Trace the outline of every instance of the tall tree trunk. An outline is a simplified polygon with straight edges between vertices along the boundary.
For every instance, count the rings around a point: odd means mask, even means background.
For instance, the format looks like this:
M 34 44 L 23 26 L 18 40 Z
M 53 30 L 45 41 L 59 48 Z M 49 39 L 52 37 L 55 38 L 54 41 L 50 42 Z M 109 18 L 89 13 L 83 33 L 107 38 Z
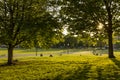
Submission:
M 103 0 L 105 4 L 108 16 L 107 15 L 108 19 L 108 28 L 105 29 L 107 29 L 108 37 L 108 45 L 109 43 L 108 54 L 109 58 L 115 58 L 113 51 L 113 38 L 112 37 L 113 31 L 112 24 L 113 26 L 112 21 L 113 14 L 112 16 L 111 8 L 112 0 Z
M 109 58 L 115 58 L 113 51 L 113 44 L 112 31 L 110 29 L 108 32 L 108 45 L 109 43 L 108 54 Z
M 13 62 L 13 49 L 14 47 L 10 44 L 8 48 L 8 65 L 11 65 Z
M 109 58 L 115 58 L 113 51 L 113 40 L 112 33 L 113 35 L 112 26 L 112 16 L 111 11 L 109 6 L 107 10 L 108 12 L 108 38 L 109 48 L 108 53 L 109 51 Z

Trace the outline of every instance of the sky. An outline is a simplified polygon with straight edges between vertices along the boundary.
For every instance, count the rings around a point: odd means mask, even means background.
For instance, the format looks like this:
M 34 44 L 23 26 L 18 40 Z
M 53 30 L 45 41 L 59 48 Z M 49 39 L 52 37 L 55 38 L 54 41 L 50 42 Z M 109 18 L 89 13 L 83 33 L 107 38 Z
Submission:
M 67 27 L 64 27 L 63 32 L 64 35 L 67 35 L 68 34 Z

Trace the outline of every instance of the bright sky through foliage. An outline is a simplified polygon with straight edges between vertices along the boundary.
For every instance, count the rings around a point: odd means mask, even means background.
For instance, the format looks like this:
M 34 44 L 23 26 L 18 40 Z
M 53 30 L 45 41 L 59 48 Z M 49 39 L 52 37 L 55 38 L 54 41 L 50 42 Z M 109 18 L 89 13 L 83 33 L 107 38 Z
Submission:
M 103 24 L 101 22 L 100 24 L 99 22 L 98 29 L 102 29 L 103 28 Z
M 67 27 L 64 27 L 63 32 L 64 35 L 67 35 L 68 34 Z

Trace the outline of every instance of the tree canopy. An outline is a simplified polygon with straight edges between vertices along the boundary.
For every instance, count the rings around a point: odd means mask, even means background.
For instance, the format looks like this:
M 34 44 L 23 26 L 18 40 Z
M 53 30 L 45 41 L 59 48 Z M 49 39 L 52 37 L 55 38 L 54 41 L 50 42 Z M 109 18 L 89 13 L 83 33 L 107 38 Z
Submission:
M 46 45 L 47 47 L 47 40 L 49 43 L 51 39 L 52 40 L 54 39 L 54 41 L 52 41 L 51 42 L 54 42 L 55 40 L 54 37 L 58 35 L 54 33 L 60 32 L 60 26 L 58 22 L 54 18 L 47 10 L 47 0 L 1 0 L 0 3 L 0 43 L 8 46 L 8 64 L 12 64 L 13 55 L 13 51 L 14 47 L 23 43 L 29 42 L 37 40 L 37 39 L 39 35 L 39 41 L 41 41 L 42 45 Z M 58 42 L 57 40 L 56 42 Z
M 68 30 L 71 34 L 76 35 L 79 37 L 79 35 L 82 35 L 82 37 L 87 36 L 85 41 L 89 39 L 89 40 L 93 38 L 93 39 L 99 37 L 99 39 L 103 40 L 104 38 L 108 38 L 109 51 L 109 55 L 110 59 L 115 57 L 113 53 L 113 38 L 112 38 L 114 31 L 116 34 L 119 33 L 120 27 L 119 29 L 120 23 L 120 0 L 70 0 L 0 0 L 0 43 L 8 46 L 8 64 L 12 64 L 13 52 L 14 47 L 20 44 L 31 46 L 38 44 L 38 46 L 47 47 L 51 46 L 51 44 L 53 44 L 58 43 L 61 39 L 62 41 L 61 29 L 66 25 L 67 25 Z M 103 26 L 100 28 L 99 24 Z M 91 32 L 93 36 L 89 36 L 91 35 Z
M 113 37 L 112 39 L 113 32 L 119 31 L 120 12 L 120 1 L 118 0 L 98 0 L 100 1 L 96 0 L 75 0 L 77 1 L 71 0 L 57 0 L 61 2 L 57 5 L 60 5 L 61 7 L 61 8 L 60 12 L 63 20 L 65 24 L 69 25 L 69 30 L 74 34 L 82 34 L 82 32 L 83 30 L 89 32 L 89 31 L 92 32 L 99 32 L 101 31 L 97 29 L 99 28 L 97 28 L 99 24 L 102 24 L 103 26 L 103 30 L 102 30 L 103 32 L 102 33 L 108 38 L 109 50 L 109 57 L 111 58 L 115 57 L 113 53 Z

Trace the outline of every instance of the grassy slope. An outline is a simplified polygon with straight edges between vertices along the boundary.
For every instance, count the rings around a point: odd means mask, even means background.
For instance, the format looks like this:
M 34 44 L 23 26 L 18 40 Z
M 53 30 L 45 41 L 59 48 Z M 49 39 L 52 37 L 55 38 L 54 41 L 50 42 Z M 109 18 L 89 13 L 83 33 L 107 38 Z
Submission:
M 1 64 L 4 64 L 6 61 L 6 59 L 0 59 L 0 80 L 36 80 L 120 80 L 120 56 L 118 55 L 119 56 L 115 59 L 108 59 L 106 55 L 100 56 L 87 55 L 83 55 L 75 54 L 77 55 L 69 54 L 71 55 L 67 55 L 52 57 L 34 57 L 18 58 L 18 62 L 14 65 L 10 66 L 5 66 Z

